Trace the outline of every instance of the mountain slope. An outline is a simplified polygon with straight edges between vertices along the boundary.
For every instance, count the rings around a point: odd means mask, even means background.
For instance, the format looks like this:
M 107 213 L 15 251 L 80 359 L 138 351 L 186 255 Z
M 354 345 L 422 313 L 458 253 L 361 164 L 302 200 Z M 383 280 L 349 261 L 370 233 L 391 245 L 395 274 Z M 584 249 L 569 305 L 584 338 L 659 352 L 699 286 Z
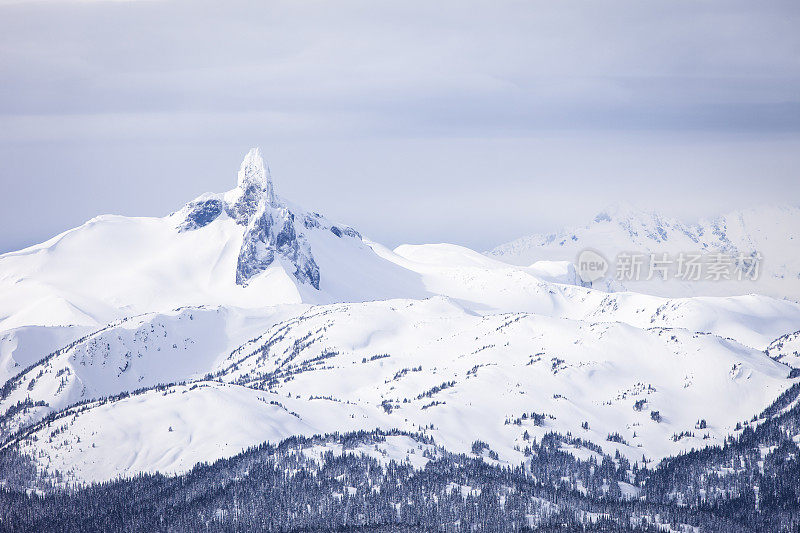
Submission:
M 210 372 L 226 354 L 270 325 L 298 312 L 298 306 L 287 305 L 251 312 L 227 308 L 184 308 L 166 313 L 150 313 L 120 320 L 74 341 L 31 365 L 7 381 L 0 391 L 0 434 L 6 435 L 74 404 L 158 385 L 201 377 Z
M 91 332 L 95 328 L 74 326 L 53 327 L 35 326 L 24 326 L 0 333 L 0 383 L 4 383 L 10 378 L 16 375 L 29 366 L 35 364 L 45 356 L 83 336 Z
M 60 326 L 75 325 L 99 327 L 111 321 L 141 313 L 167 311 L 183 306 L 220 305 L 253 308 L 282 303 L 358 301 L 396 296 L 416 297 L 427 296 L 417 276 L 378 256 L 354 229 L 328 221 L 324 216 L 294 208 L 275 194 L 271 178 L 257 148 L 247 154 L 239 171 L 237 187 L 223 194 L 205 194 L 175 213 L 163 218 L 101 216 L 38 245 L 0 256 L 0 331 L 28 325 Z
M 332 320 L 318 324 L 315 336 L 327 347 L 336 341 L 321 332 L 356 321 L 363 326 L 350 328 L 369 339 L 358 343 L 373 344 L 376 338 L 385 337 L 391 341 L 384 350 L 402 345 L 422 333 L 397 329 L 404 321 L 390 314 L 381 320 L 383 305 L 356 302 L 347 307 L 299 305 L 244 311 L 231 308 L 185 308 L 167 313 L 152 313 L 124 319 L 69 345 L 21 372 L 0 389 L 0 430 L 5 437 L 71 405 L 165 383 L 195 379 L 220 370 L 227 355 L 253 352 L 253 343 L 239 346 L 245 339 L 275 334 L 263 329 L 281 320 L 280 331 L 298 344 L 292 350 L 302 348 L 312 332 L 297 327 L 311 314 L 330 315 Z M 727 338 L 744 350 L 763 350 L 800 321 L 800 305 L 759 297 L 667 299 L 631 293 L 607 294 L 583 287 L 535 282 L 527 292 L 523 285 L 517 294 L 535 314 L 516 311 L 519 300 L 508 301 L 500 292 L 494 304 L 511 303 L 509 313 L 488 312 L 487 305 L 463 300 L 439 306 L 412 300 L 394 301 L 390 306 L 413 309 L 446 334 L 451 324 L 443 319 L 455 313 L 455 320 L 471 324 L 514 317 L 596 328 L 628 326 L 632 330 L 675 330 Z M 489 280 L 494 271 L 505 284 L 509 269 L 484 258 L 477 272 L 478 279 Z M 424 248 L 417 248 L 410 256 L 436 270 L 436 279 L 448 279 L 434 259 L 441 258 L 441 253 L 428 254 Z M 448 344 L 438 347 L 437 356 L 448 360 L 464 355 Z M 571 333 L 576 346 L 594 342 L 588 334 Z M 539 353 L 556 340 L 545 339 L 544 344 L 523 348 L 529 354 Z M 621 357 L 639 354 L 633 344 L 617 347 Z M 491 395 L 501 394 L 502 382 L 484 385 Z M 308 389 L 309 396 L 319 396 L 326 389 L 323 383 L 318 390 Z M 621 376 L 608 376 L 612 382 L 625 389 Z M 359 386 L 369 386 L 372 378 L 363 375 Z M 564 337 L 566 333 L 556 328 L 550 334 Z M 463 276 L 463 267 L 447 267 Z M 409 361 L 409 368 L 421 366 L 421 361 Z M 424 334 L 433 337 L 438 331 L 429 328 Z M 579 350 L 575 355 L 577 362 L 584 356 Z M 471 292 L 471 299 L 483 296 L 477 292 Z M 356 384 L 357 374 L 346 378 Z M 456 285 L 444 288 L 455 292 Z M 490 293 L 498 288 L 489 284 Z M 446 263 L 453 261 L 447 252 Z M 511 275 L 510 282 L 521 279 Z
M 765 407 L 793 382 L 787 378 L 790 369 L 757 350 L 721 337 L 674 328 L 641 328 L 617 322 L 590 322 L 523 313 L 481 316 L 445 298 L 406 300 L 314 306 L 277 323 L 218 361 L 212 378 L 70 408 L 16 435 L 10 442 L 48 471 L 59 471 L 77 481 L 104 480 L 145 471 L 183 472 L 197 461 L 211 461 L 267 440 L 275 442 L 292 435 L 379 428 L 421 432 L 452 452 L 468 452 L 475 439 L 485 442 L 506 462 L 517 465 L 524 457 L 527 438 L 541 439 L 546 432 L 572 433 L 613 455 L 618 452 L 634 461 L 645 455 L 650 460 L 723 441 L 742 422 Z M 578 447 L 570 452 L 584 458 L 592 449 Z
M 735 260 L 741 253 L 745 258 L 757 253 L 762 257 L 758 279 L 754 281 L 685 282 L 676 280 L 624 281 L 620 284 L 617 279 L 611 286 L 666 296 L 765 294 L 773 297 L 800 300 L 800 207 L 765 207 L 742 210 L 692 224 L 687 224 L 659 214 L 639 210 L 626 205 L 617 205 L 598 214 L 590 224 L 554 233 L 528 236 L 500 245 L 485 253 L 490 257 L 518 265 L 528 265 L 536 261 L 549 260 L 575 261 L 580 251 L 589 248 L 597 250 L 612 262 L 620 252 L 671 254 L 698 252 L 730 254 Z
M 521 267 L 452 244 L 404 245 L 391 250 L 362 237 L 358 232 L 280 199 L 258 149 L 244 157 L 234 190 L 201 196 L 164 218 L 99 217 L 39 245 L 0 257 L 0 355 L 8 378 L 0 390 L 0 434 L 5 452 L 18 451 L 33 460 L 47 477 L 57 472 L 78 483 L 146 472 L 184 473 L 196 463 L 230 456 L 250 446 L 298 435 L 379 429 L 419 435 L 455 453 L 470 453 L 476 440 L 489 446 L 485 460 L 516 466 L 552 431 L 565 436 L 563 451 L 578 457 L 602 460 L 601 452 L 634 460 L 652 460 L 722 442 L 791 385 L 800 303 L 760 295 L 667 298 L 634 292 L 608 292 L 585 286 L 567 257 L 551 256 Z M 773 242 L 774 227 L 759 235 L 745 216 L 739 232 L 733 222 L 693 228 L 664 220 L 606 214 L 585 230 L 555 244 L 562 254 L 602 234 L 612 246 L 668 246 L 677 251 L 688 245 L 739 251 Z

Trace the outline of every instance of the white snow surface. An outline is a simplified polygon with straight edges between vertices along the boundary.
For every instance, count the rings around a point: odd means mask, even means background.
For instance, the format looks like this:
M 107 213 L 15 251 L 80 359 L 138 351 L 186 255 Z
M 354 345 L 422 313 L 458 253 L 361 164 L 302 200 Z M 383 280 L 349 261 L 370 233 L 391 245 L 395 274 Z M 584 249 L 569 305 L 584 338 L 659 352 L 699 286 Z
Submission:
M 670 297 L 626 291 L 609 292 L 582 286 L 571 263 L 573 250 L 603 231 L 614 246 L 646 246 L 666 240 L 680 250 L 699 230 L 660 222 L 655 226 L 620 225 L 611 214 L 562 243 L 523 240 L 489 256 L 452 244 L 402 245 L 393 251 L 317 214 L 307 212 L 276 196 L 268 168 L 255 149 L 246 156 L 237 178 L 237 188 L 222 194 L 206 194 L 164 218 L 98 217 L 41 244 L 0 256 L 0 372 L 5 383 L 0 401 L 0 436 L 50 473 L 58 471 L 74 482 L 99 481 L 146 472 L 184 473 L 196 463 L 230 456 L 265 441 L 277 442 L 290 436 L 380 428 L 424 432 L 450 451 L 469 452 L 473 440 L 486 441 L 504 463 L 517 465 L 524 460 L 525 434 L 538 439 L 550 431 L 572 434 L 634 459 L 655 459 L 722 441 L 737 425 L 763 409 L 796 380 L 787 378 L 796 358 L 800 304 L 764 294 Z M 749 238 L 765 252 L 783 243 L 770 225 L 754 231 L 756 216 L 725 222 L 726 242 L 741 248 Z M 412 452 L 397 447 L 389 456 L 407 459 Z M 569 451 L 580 458 L 594 452 L 572 446 Z M 790 287 L 776 281 L 763 292 Z M 787 258 L 786 275 L 793 273 L 794 258 Z M 606 440 L 616 432 L 625 442 Z M 702 418 L 708 428 L 695 429 Z
M 52 327 L 40 326 L 23 326 L 0 333 L 0 382 L 4 383 L 10 378 L 18 374 L 31 365 L 36 364 L 43 356 L 53 352 L 80 337 L 92 332 L 96 328 L 77 326 L 56 326 Z
M 183 472 L 195 463 L 229 455 L 266 440 L 276 442 L 292 435 L 379 428 L 426 432 L 448 450 L 467 453 L 473 440 L 484 440 L 510 465 L 523 462 L 524 432 L 539 440 L 547 431 L 569 432 L 601 445 L 608 454 L 618 450 L 635 462 L 644 455 L 655 460 L 689 449 L 722 442 L 737 424 L 763 409 L 789 385 L 788 367 L 769 358 L 764 352 L 720 336 L 674 327 L 637 327 L 620 321 L 582 320 L 531 313 L 479 314 L 443 296 L 424 300 L 397 300 L 313 306 L 276 323 L 220 360 L 209 351 L 205 359 L 169 352 L 173 339 L 168 335 L 161 344 L 176 360 L 162 380 L 174 379 L 180 363 L 189 377 L 203 373 L 194 363 L 206 363 L 214 378 L 92 405 L 18 438 L 21 448 L 48 469 L 68 472 L 78 480 L 103 480 L 144 471 Z M 62 401 L 54 391 L 59 364 L 47 363 L 41 385 L 19 387 L 13 394 Z M 101 366 L 102 381 L 118 389 L 125 388 L 114 373 Z M 177 322 L 200 312 L 185 310 L 174 317 Z M 624 444 L 605 440 L 612 432 L 622 435 Z M 535 424 L 532 412 L 545 417 L 541 425 Z M 269 404 L 274 399 L 294 416 Z M 153 332 L 146 322 L 134 331 Z M 707 420 L 707 429 L 695 429 L 700 419 Z M 675 435 L 690 431 L 694 435 L 674 440 Z M 653 411 L 661 413 L 661 422 L 650 419 Z M 40 416 L 35 409 L 24 416 Z

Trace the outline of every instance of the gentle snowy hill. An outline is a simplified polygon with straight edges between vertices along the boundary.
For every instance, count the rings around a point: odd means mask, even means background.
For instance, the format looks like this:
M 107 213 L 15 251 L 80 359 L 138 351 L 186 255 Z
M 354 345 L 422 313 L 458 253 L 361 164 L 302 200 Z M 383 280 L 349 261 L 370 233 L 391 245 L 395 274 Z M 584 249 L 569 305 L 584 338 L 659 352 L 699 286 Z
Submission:
M 590 224 L 582 227 L 544 235 L 531 235 L 501 245 L 486 253 L 489 257 L 519 265 L 529 265 L 537 261 L 574 261 L 582 250 L 589 248 L 599 251 L 612 263 L 619 252 L 658 253 L 676 254 L 696 252 L 729 254 L 735 258 L 742 254 L 747 257 L 755 253 L 761 254 L 760 272 L 757 281 L 725 281 L 691 282 L 675 280 L 627 281 L 612 284 L 610 288 L 619 290 L 623 288 L 665 296 L 763 294 L 778 298 L 790 298 L 796 301 L 800 300 L 800 207 L 766 207 L 743 210 L 691 224 L 621 204 L 598 214 Z
M 52 327 L 40 326 L 24 326 L 0 333 L 0 382 L 4 383 L 10 378 L 18 374 L 26 368 L 36 363 L 45 356 L 68 344 L 78 338 L 91 332 L 96 328 L 75 326 Z
M 298 312 L 298 306 L 288 305 L 251 312 L 226 308 L 185 308 L 162 314 L 147 314 L 123 319 L 71 343 L 25 369 L 5 383 L 0 392 L 0 431 L 4 436 L 73 404 L 163 384 L 201 377 L 214 369 L 218 361 L 246 340 L 256 335 L 272 324 Z
M 380 428 L 423 432 L 451 451 L 468 452 L 474 440 L 486 441 L 504 463 L 520 464 L 528 438 L 540 439 L 548 431 L 574 434 L 613 455 L 618 451 L 632 460 L 660 458 L 680 451 L 720 443 L 743 421 L 762 409 L 790 385 L 789 368 L 757 350 L 718 336 L 678 328 L 638 327 L 618 322 L 591 322 L 523 313 L 480 316 L 445 298 L 315 306 L 274 325 L 215 364 L 214 379 L 156 389 L 129 397 L 88 404 L 65 412 L 17 437 L 23 452 L 36 458 L 41 466 L 84 480 L 103 480 L 144 471 L 183 472 L 198 461 L 211 461 L 267 440 L 275 442 L 292 435 Z M 169 336 L 149 345 L 169 352 L 175 341 Z M 169 372 L 186 359 L 177 352 L 161 372 Z M 90 356 L 85 345 L 82 358 L 68 357 L 71 369 Z M 131 331 L 151 333 L 152 320 Z M 184 311 L 172 320 L 185 320 L 199 311 Z M 95 347 L 94 360 L 99 363 L 105 350 Z M 590 447 L 570 450 L 585 457 Z M 200 370 L 189 365 L 183 371 Z
M 3 386 L 0 401 L 1 430 L 5 436 L 70 405 L 160 384 L 193 379 L 218 370 L 219 361 L 245 340 L 262 334 L 265 326 L 293 317 L 282 325 L 283 331 L 300 341 L 308 335 L 290 328 L 291 324 L 305 320 L 305 314 L 321 309 L 345 322 L 351 322 L 351 313 L 335 313 L 336 308 L 290 305 L 246 311 L 229 308 L 186 308 L 168 313 L 147 314 L 125 319 L 84 337 L 25 369 Z M 666 299 L 632 293 L 607 294 L 587 288 L 536 281 L 516 294 L 527 301 L 505 297 L 501 289 L 489 301 L 496 305 L 508 304 L 509 311 L 498 314 L 484 303 L 461 299 L 458 304 L 439 306 L 443 317 L 456 305 L 460 313 L 478 317 L 508 316 L 519 312 L 518 306 L 543 318 L 566 320 L 581 324 L 626 324 L 638 329 L 667 328 L 724 337 L 755 350 L 762 350 L 800 323 L 800 305 L 758 296 L 715 298 Z M 427 254 L 424 246 L 405 251 L 421 262 L 435 266 L 439 253 Z M 509 268 L 484 257 L 479 279 L 491 280 L 483 270 L 506 272 Z M 374 328 L 373 335 L 383 335 L 384 324 L 365 321 L 365 327 Z M 381 308 L 361 303 L 366 313 Z M 443 347 L 444 358 L 458 356 Z M 402 342 L 403 335 L 391 337 L 394 344 Z M 482 292 L 472 291 L 470 298 L 481 298 Z M 236 348 L 235 353 L 247 352 L 251 347 Z M 489 284 L 488 289 L 497 290 L 499 286 Z M 509 291 L 511 285 L 501 276 Z M 457 293 L 458 284 L 449 290 Z M 438 280 L 448 279 L 440 273 Z M 448 256 L 447 261 L 459 261 Z

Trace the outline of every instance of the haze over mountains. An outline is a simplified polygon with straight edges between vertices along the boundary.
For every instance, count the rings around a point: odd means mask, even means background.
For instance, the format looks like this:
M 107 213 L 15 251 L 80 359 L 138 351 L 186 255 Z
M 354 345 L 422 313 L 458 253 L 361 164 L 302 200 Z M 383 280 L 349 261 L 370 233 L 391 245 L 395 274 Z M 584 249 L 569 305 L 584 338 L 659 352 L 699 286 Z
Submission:
M 355 229 L 301 209 L 279 196 L 257 148 L 244 157 L 235 189 L 201 196 L 165 218 L 138 218 L 104 215 L 35 246 L 0 256 L 0 426 L 5 450 L 13 449 L 34 461 L 44 478 L 80 483 L 150 472 L 181 473 L 200 462 L 232 456 L 250 446 L 299 435 L 381 429 L 421 433 L 453 453 L 469 453 L 475 440 L 489 445 L 495 464 L 517 465 L 525 461 L 529 438 L 541 440 L 548 432 L 577 435 L 589 445 L 563 448 L 584 459 L 598 453 L 653 462 L 690 449 L 721 444 L 796 382 L 794 345 L 798 330 L 796 209 L 752 210 L 691 226 L 629 210 L 604 213 L 583 229 L 517 240 L 484 255 L 452 244 L 406 245 L 390 250 L 365 238 Z M 716 286 L 718 297 L 688 297 L 695 289 L 687 285 L 643 286 L 644 292 L 610 291 L 584 286 L 570 260 L 587 245 L 609 253 L 629 249 L 761 251 L 765 258 L 763 280 L 740 290 L 731 283 Z M 390 452 L 398 461 L 411 457 L 413 447 Z
M 621 252 L 636 252 L 644 254 L 670 254 L 673 258 L 680 253 L 701 252 L 705 254 L 724 253 L 734 258 L 761 255 L 757 279 L 753 280 L 719 280 L 711 282 L 684 282 L 673 280 L 630 281 L 605 286 L 618 290 L 628 289 L 666 296 L 765 294 L 778 298 L 800 299 L 800 206 L 766 206 L 738 211 L 688 224 L 658 213 L 641 210 L 625 203 L 619 203 L 599 213 L 588 225 L 552 233 L 525 236 L 501 245 L 487 252 L 488 256 L 517 265 L 529 265 L 540 260 L 554 260 L 575 261 L 579 253 L 586 248 L 594 248 L 611 261 Z

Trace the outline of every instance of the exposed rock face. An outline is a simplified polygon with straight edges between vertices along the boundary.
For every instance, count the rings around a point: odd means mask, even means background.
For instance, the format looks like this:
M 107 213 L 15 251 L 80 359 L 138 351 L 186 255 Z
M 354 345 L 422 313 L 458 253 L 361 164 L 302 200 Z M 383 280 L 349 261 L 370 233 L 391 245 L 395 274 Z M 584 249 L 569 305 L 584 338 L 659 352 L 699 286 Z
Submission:
M 284 259 L 294 267 L 295 279 L 319 289 L 320 272 L 304 235 L 298 232 L 295 225 L 295 215 L 284 206 L 257 211 L 248 225 L 238 259 L 236 277 L 237 284 L 244 285 L 255 275 L 267 269 L 273 262 L 277 256 Z
M 239 170 L 237 187 L 231 196 L 233 200 L 230 210 L 230 214 L 239 224 L 246 225 L 253 216 L 267 208 L 276 206 L 276 200 L 269 170 L 265 165 L 259 148 L 253 148 L 246 155 Z
M 223 213 L 245 228 L 237 263 L 236 280 L 237 285 L 246 286 L 251 279 L 271 266 L 277 258 L 292 272 L 297 280 L 319 289 L 320 272 L 304 233 L 305 229 L 327 227 L 320 215 L 295 214 L 275 195 L 269 170 L 265 165 L 259 149 L 254 147 L 245 157 L 239 170 L 237 187 L 222 195 L 205 195 L 187 205 L 185 218 L 179 226 L 179 231 L 191 231 L 204 227 L 218 219 Z M 331 226 L 330 230 L 339 237 L 343 235 L 360 238 L 357 232 L 351 228 Z
M 221 213 L 225 210 L 225 206 L 224 202 L 218 199 L 210 199 L 191 202 L 188 206 L 188 212 L 185 220 L 181 225 L 179 229 L 183 231 L 193 230 L 201 228 L 209 224 L 218 218 Z

